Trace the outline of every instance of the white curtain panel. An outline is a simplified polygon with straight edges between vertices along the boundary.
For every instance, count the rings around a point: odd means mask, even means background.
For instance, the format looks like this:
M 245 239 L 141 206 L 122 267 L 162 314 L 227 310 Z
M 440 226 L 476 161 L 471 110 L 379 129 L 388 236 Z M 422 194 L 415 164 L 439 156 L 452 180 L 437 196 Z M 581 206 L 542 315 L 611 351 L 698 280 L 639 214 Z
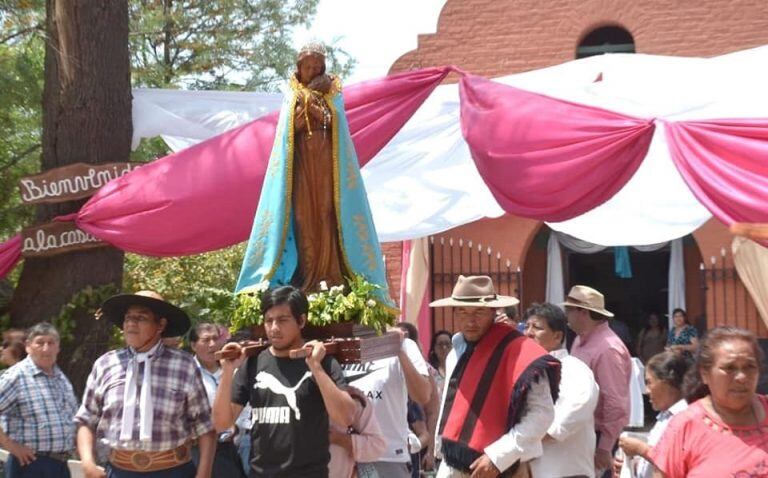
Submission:
M 547 246 L 547 271 L 545 295 L 545 300 L 550 303 L 557 304 L 563 303 L 565 299 L 562 255 L 559 240 L 558 242 L 557 234 L 553 231 L 550 235 Z

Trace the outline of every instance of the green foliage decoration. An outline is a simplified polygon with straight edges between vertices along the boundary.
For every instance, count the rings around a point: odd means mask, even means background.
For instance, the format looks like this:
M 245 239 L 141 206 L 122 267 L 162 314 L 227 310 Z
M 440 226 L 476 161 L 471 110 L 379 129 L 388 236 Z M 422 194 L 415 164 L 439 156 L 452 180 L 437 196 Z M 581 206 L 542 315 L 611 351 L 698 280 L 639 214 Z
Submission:
M 395 311 L 378 300 L 375 294 L 381 287 L 369 282 L 361 275 L 356 275 L 345 285 L 328 287 L 323 282 L 320 286 L 321 290 L 308 295 L 309 311 L 307 322 L 311 325 L 322 326 L 353 321 L 370 327 L 379 332 L 383 332 L 387 326 L 394 323 Z M 261 302 L 261 296 L 268 287 L 268 283 L 264 282 L 250 289 L 246 289 L 236 296 L 236 306 L 231 327 L 232 332 L 248 327 L 263 324 L 263 317 L 260 310 Z

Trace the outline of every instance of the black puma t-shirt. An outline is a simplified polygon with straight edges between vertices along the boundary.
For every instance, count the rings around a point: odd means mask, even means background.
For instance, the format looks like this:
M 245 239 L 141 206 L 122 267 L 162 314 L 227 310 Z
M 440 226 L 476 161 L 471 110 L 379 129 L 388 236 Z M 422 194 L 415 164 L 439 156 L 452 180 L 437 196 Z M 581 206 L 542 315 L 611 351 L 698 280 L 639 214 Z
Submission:
M 238 370 L 234 376 L 232 388 L 232 402 L 245 406 L 249 402 L 252 408 L 252 422 L 251 477 L 279 478 L 284 477 L 328 478 L 328 464 L 330 459 L 328 434 L 329 426 L 328 415 L 319 389 L 304 359 L 279 358 L 272 355 L 268 349 L 250 358 Z M 322 363 L 324 370 L 338 386 L 345 389 L 346 383 L 340 365 L 333 357 L 326 356 Z

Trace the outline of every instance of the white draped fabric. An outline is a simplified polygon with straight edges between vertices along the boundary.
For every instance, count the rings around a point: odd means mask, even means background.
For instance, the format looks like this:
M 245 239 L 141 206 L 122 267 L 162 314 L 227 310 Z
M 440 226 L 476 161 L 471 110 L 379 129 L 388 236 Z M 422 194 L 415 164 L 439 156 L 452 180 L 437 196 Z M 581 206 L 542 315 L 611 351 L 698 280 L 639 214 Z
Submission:
M 768 46 L 708 59 L 629 54 L 602 55 L 496 79 L 502 83 L 562 99 L 633 115 L 671 120 L 768 116 L 768 95 L 764 95 L 764 85 L 768 83 Z M 458 89 L 456 84 L 439 86 L 391 142 L 362 170 L 381 241 L 404 240 L 427 236 L 485 217 L 497 217 L 503 213 L 478 174 L 459 127 Z M 686 236 L 712 216 L 692 195 L 671 161 L 664 138 L 663 123 L 659 122 L 647 157 L 627 185 L 609 201 L 577 218 L 548 225 L 553 229 L 595 244 L 606 246 L 655 244 Z M 217 92 L 166 91 L 134 89 L 134 147 L 144 137 L 162 136 L 175 151 L 279 108 L 280 94 Z
M 684 257 L 683 240 L 680 238 L 670 242 L 670 265 L 668 273 L 668 327 L 670 331 L 673 326 L 673 313 L 674 309 L 679 308 L 686 310 L 686 302 L 685 297 L 686 285 L 685 276 Z
M 630 379 L 629 393 L 630 399 L 630 418 L 627 426 L 632 427 L 642 427 L 645 425 L 644 414 L 644 404 L 643 395 L 646 389 L 646 385 L 644 376 L 645 368 L 641 360 L 635 356 L 631 358 L 632 369 Z
M 132 148 L 136 149 L 143 138 L 161 137 L 174 152 L 180 150 L 224 132 L 280 108 L 282 95 L 277 93 L 166 90 L 159 89 L 134 89 L 132 115 L 133 123 L 133 133 Z
M 545 300 L 550 303 L 557 304 L 565 303 L 565 298 L 562 255 L 560 243 L 556 235 L 553 230 L 548 240 L 547 251 L 547 269 L 545 295 Z

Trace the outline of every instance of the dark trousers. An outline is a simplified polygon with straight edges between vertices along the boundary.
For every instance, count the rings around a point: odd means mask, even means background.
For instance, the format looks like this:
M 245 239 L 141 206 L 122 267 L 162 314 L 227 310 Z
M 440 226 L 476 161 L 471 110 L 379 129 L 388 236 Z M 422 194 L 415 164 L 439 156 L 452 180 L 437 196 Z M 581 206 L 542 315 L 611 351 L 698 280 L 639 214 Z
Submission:
M 191 462 L 166 470 L 149 472 L 137 472 L 124 470 L 114 467 L 110 464 L 107 464 L 107 478 L 194 478 L 196 473 L 196 466 Z
M 6 478 L 70 478 L 70 473 L 66 463 L 52 458 L 40 456 L 26 466 L 22 466 L 15 456 L 10 455 L 6 463 Z
M 246 478 L 237 447 L 231 442 L 217 442 L 213 465 L 212 469 L 211 478 Z M 192 455 L 193 463 L 199 464 L 199 449 L 195 446 L 192 450 Z

